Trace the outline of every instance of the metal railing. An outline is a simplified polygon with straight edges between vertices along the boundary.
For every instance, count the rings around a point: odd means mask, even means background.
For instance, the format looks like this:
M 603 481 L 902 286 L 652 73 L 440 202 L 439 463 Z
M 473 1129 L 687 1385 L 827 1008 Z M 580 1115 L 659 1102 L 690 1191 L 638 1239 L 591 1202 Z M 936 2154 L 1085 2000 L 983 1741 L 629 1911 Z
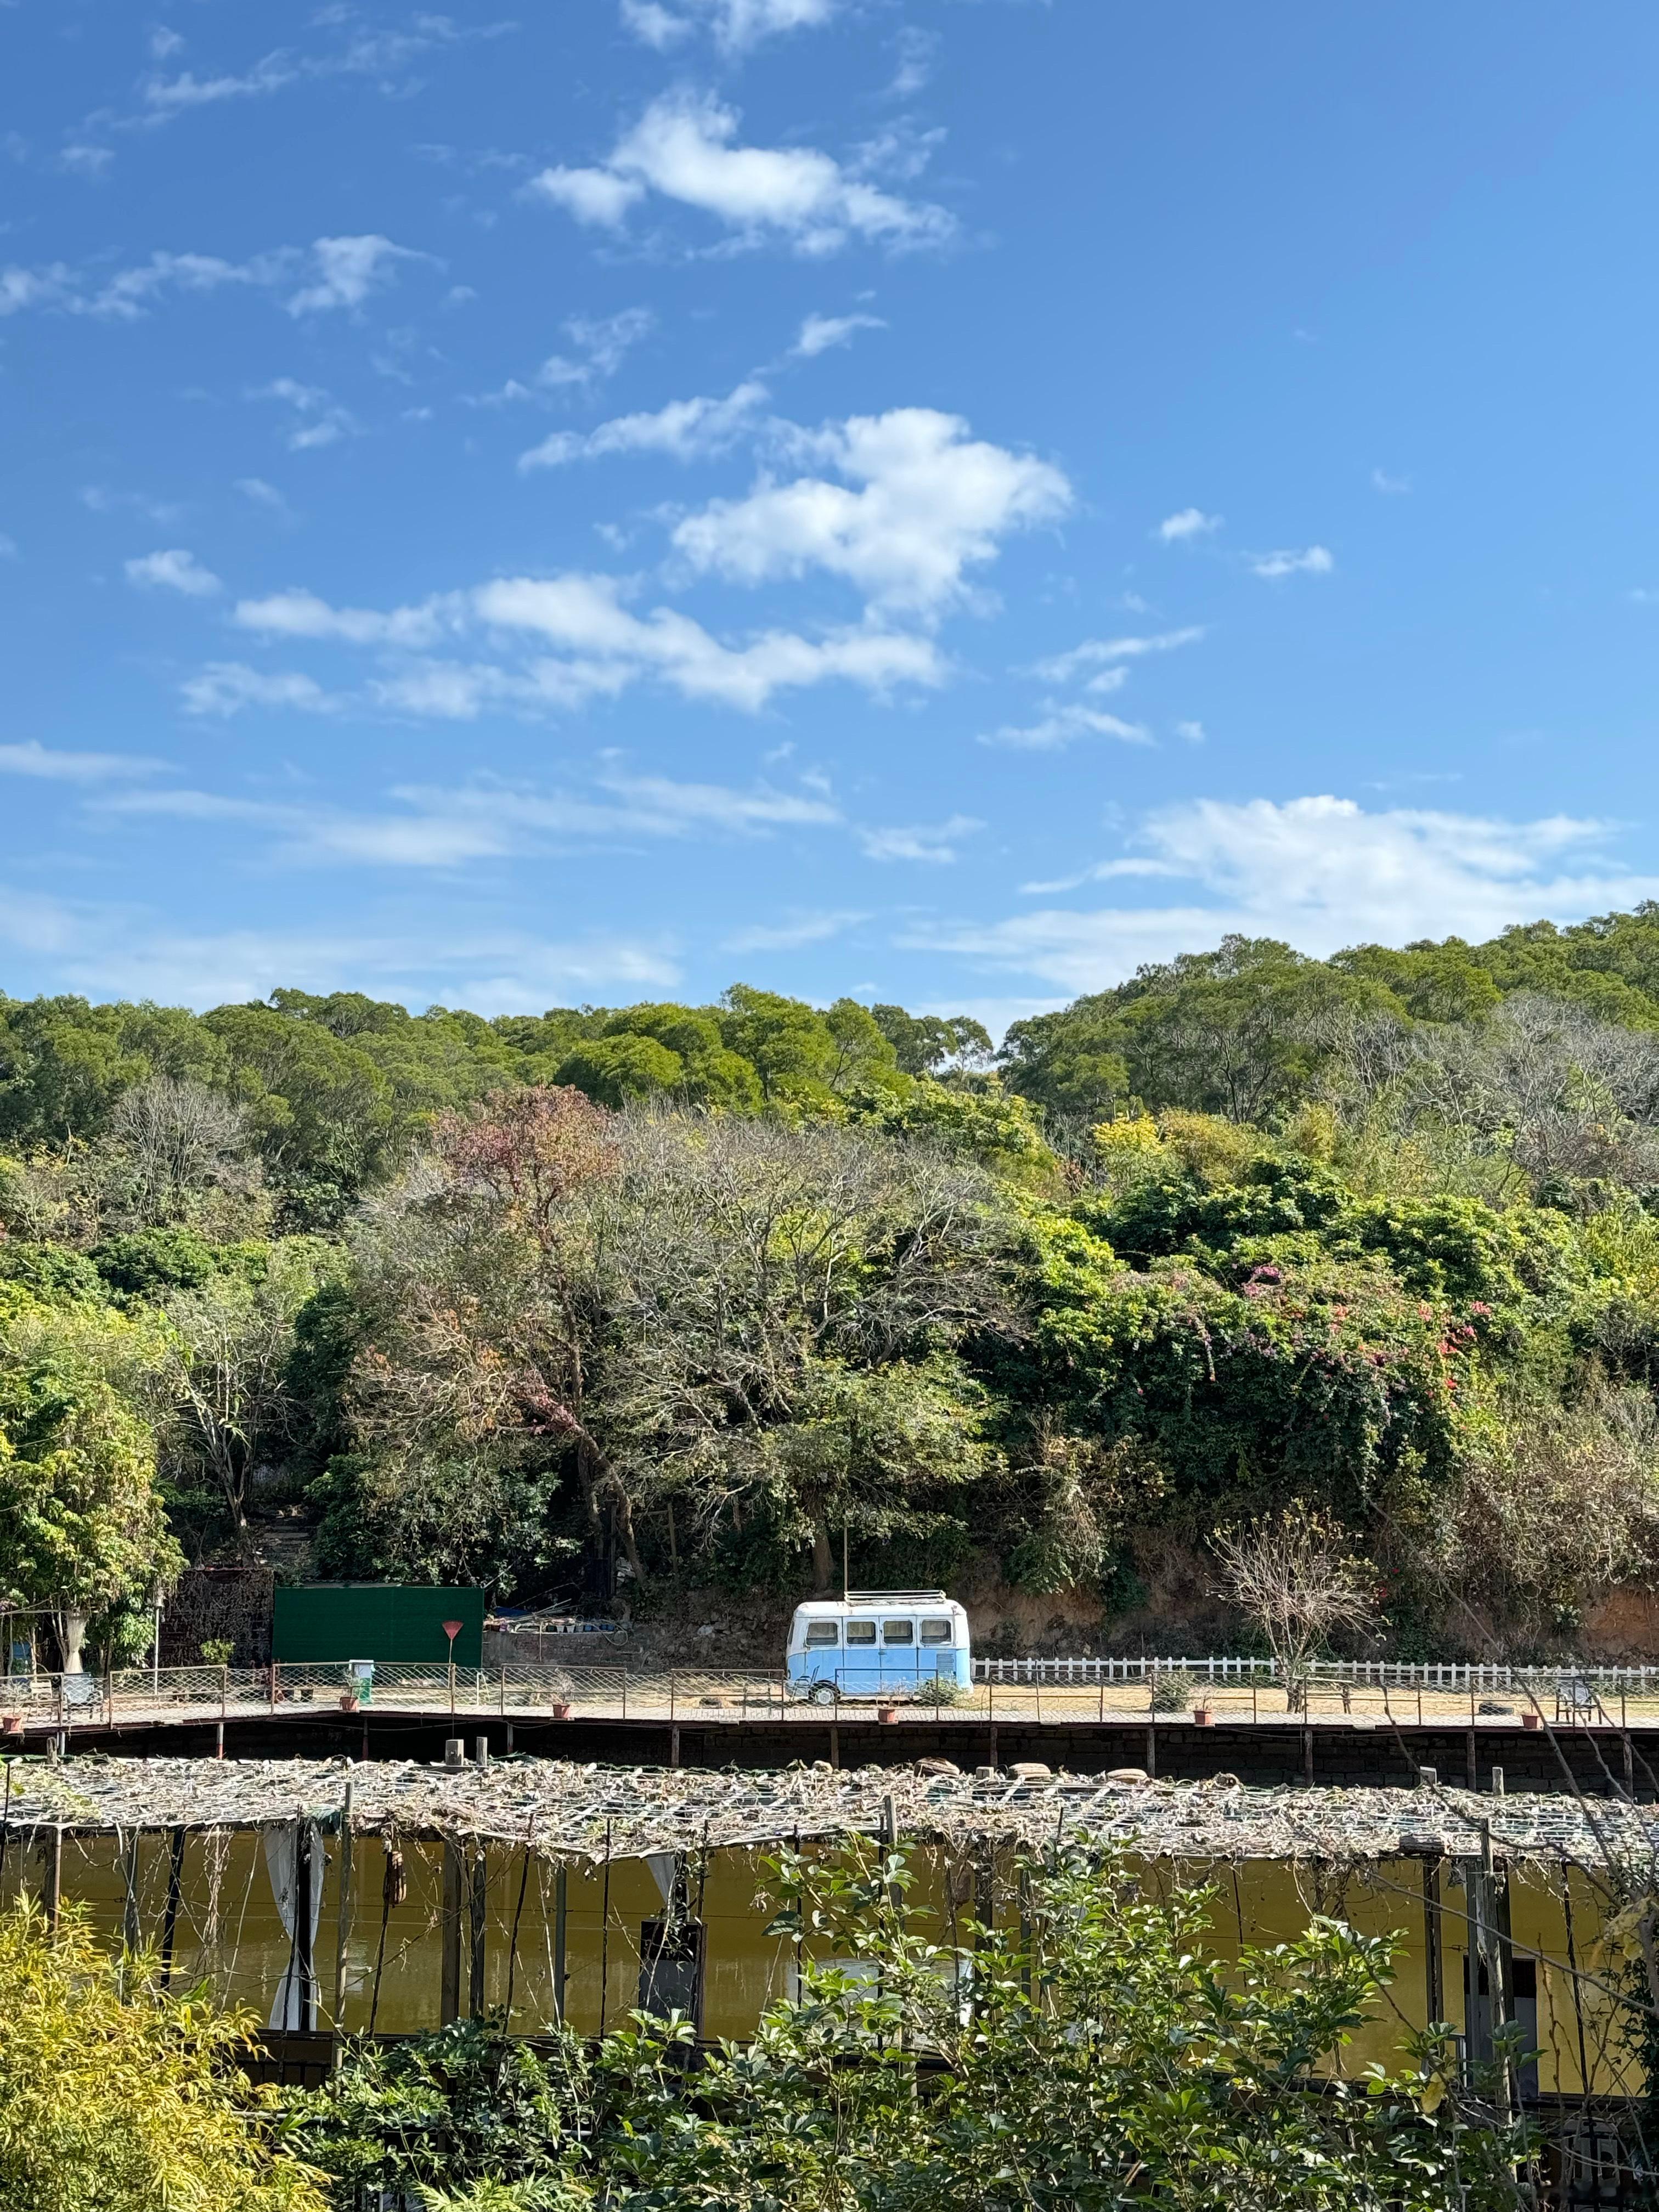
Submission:
M 1528 1668 L 1455 1662 L 1316 1662 L 1304 1683 L 1285 1683 L 1271 1660 L 1214 1656 L 1197 1658 L 983 1659 L 975 1663 L 973 1688 L 887 1684 L 822 1706 L 777 1670 L 562 1664 L 528 1659 L 481 1668 L 378 1662 L 365 1692 L 355 1685 L 343 1662 L 251 1668 L 201 1667 L 0 1676 L 0 1731 L 11 1737 L 42 1732 L 280 1718 L 293 1723 L 349 1713 L 489 1718 L 658 1720 L 695 1726 L 867 1717 L 890 1705 L 897 1719 L 1178 1722 L 1188 1683 L 1193 1704 L 1226 1721 L 1322 1718 L 1499 1722 L 1536 1710 L 1566 1718 L 1659 1726 L 1659 1666 Z

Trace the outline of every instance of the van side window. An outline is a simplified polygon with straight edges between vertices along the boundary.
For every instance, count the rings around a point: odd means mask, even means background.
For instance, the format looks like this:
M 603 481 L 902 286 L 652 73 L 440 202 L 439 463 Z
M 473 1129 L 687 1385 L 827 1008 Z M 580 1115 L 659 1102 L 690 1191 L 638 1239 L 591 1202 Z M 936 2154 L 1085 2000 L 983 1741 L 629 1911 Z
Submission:
M 848 1620 L 846 1624 L 846 1641 L 848 1645 L 873 1645 L 877 1639 L 876 1625 L 873 1620 Z
M 910 1620 L 887 1619 L 883 1621 L 883 1642 L 888 1645 L 908 1645 L 915 1642 L 915 1625 Z
M 804 1647 L 808 1650 L 835 1646 L 839 1643 L 838 1625 L 833 1620 L 813 1620 L 807 1625 Z
M 921 1641 L 923 1645 L 946 1646 L 953 1643 L 953 1623 L 949 1618 L 923 1619 L 921 1624 Z

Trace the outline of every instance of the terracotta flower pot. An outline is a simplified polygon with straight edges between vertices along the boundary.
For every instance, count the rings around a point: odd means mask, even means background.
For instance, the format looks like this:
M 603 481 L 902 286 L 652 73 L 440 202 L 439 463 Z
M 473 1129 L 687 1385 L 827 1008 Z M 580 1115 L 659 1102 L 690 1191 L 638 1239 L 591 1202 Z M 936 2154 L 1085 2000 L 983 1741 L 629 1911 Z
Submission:
M 1193 1714 L 1194 1723 L 1200 1727 L 1212 1727 L 1214 1723 L 1214 1715 L 1212 1710 L 1206 1706 L 1199 1706 L 1194 1708 Z
M 1522 1712 L 1522 1723 L 1524 1730 L 1536 1732 L 1541 1728 L 1541 1715 L 1535 1710 Z
M 887 1723 L 895 1722 L 896 1716 L 896 1708 L 893 1706 L 881 1706 L 878 1708 L 878 1723 Z
M 340 1710 L 348 1712 L 358 1711 L 360 1700 L 354 1692 L 347 1691 L 341 1693 L 339 1698 Z
M 567 1721 L 572 1717 L 572 1707 L 569 1702 L 562 1700 L 554 1702 L 552 1709 L 553 1717 L 556 1720 Z

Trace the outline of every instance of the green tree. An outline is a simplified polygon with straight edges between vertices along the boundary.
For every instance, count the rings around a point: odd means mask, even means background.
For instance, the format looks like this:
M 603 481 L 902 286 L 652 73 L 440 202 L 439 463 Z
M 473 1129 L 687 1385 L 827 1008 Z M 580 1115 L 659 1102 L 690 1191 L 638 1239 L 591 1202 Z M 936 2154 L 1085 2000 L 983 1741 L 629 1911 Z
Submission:
M 94 1643 L 119 1652 L 142 1647 L 152 1589 L 175 1578 L 185 1562 L 167 1528 L 156 1479 L 156 1440 L 149 1412 L 160 1400 L 170 1339 L 152 1315 L 129 1319 L 94 1305 L 45 1304 L 18 1285 L 0 1284 L 0 1588 L 9 1605 L 84 1613 L 91 1623 Z
M 198 1993 L 172 1993 L 163 1986 L 154 1960 L 112 1958 L 72 1910 L 52 1932 L 27 1901 L 0 1917 L 0 2203 L 33 2212 L 325 2212 L 324 2177 L 274 2145 L 271 2095 L 252 2090 L 236 2062 L 252 2045 L 253 2015 L 216 2009 Z

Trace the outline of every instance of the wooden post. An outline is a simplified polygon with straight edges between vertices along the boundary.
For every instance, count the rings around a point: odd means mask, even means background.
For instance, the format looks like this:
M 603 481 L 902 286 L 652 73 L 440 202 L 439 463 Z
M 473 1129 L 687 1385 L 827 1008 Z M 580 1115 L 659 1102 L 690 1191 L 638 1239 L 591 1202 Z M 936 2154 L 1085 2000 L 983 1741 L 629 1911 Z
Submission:
M 566 2023 L 567 1940 L 568 1917 L 568 1863 L 562 1857 L 558 1863 L 556 1878 L 554 1950 L 554 2000 L 556 2017 L 562 2028 Z
M 340 1822 L 339 1863 L 332 2015 L 332 2027 L 336 2039 L 335 2057 L 337 2064 L 339 2055 L 339 2039 L 343 2035 L 347 1981 L 348 1948 L 353 1891 L 353 1820 L 354 1782 L 349 1775 L 345 1782 Z
M 670 1725 L 670 1764 L 672 1768 L 678 1768 L 681 1763 L 681 1737 L 679 1726 L 676 1723 Z
M 441 2024 L 447 2026 L 460 2016 L 462 1864 L 460 1845 L 447 1837 L 443 1843 L 442 1875 L 441 1989 Z
M 840 1770 L 840 1758 L 839 1729 L 837 1723 L 831 1723 L 830 1729 L 830 1761 L 833 1769 Z M 992 1736 L 994 1742 L 994 1730 Z
M 483 2019 L 486 2009 L 486 1948 L 488 1891 L 488 1866 L 485 1846 L 481 1843 L 475 1847 L 471 1863 L 469 1906 L 470 1937 L 469 2007 L 471 2018 Z
M 48 1930 L 56 1930 L 60 1916 L 62 1895 L 63 1830 L 55 1826 L 47 1831 L 43 1844 L 43 1907 Z
M 1442 1905 L 1440 1899 L 1441 1860 L 1437 1857 L 1425 1856 L 1422 1865 L 1422 1875 L 1425 1938 L 1426 2026 L 1431 2026 L 1443 2020 L 1445 2014 Z
M 1305 1785 L 1311 1788 L 1314 1781 L 1313 1740 L 1310 1717 L 1304 1704 L 1303 1732 L 1304 1778 Z
M 130 1954 L 137 1954 L 141 1943 L 137 1896 L 139 1831 L 134 1830 L 123 1853 L 124 1902 L 123 1913 L 123 1942 L 125 1950 Z
M 294 1963 L 299 2003 L 299 2028 L 303 2032 L 315 2032 L 317 2013 L 318 1982 L 315 1970 L 312 1902 L 321 1869 L 313 1859 L 311 1825 L 304 1820 L 298 1824 L 295 1859 Z
M 181 1826 L 173 1828 L 170 1844 L 169 1864 L 161 1948 L 161 1987 L 170 1986 L 173 1963 L 178 1917 L 181 1904 L 183 1865 L 187 1831 Z
M 1476 1736 L 1474 1728 L 1472 1724 L 1466 1732 L 1466 1743 L 1467 1788 L 1472 1792 L 1478 1789 Z

